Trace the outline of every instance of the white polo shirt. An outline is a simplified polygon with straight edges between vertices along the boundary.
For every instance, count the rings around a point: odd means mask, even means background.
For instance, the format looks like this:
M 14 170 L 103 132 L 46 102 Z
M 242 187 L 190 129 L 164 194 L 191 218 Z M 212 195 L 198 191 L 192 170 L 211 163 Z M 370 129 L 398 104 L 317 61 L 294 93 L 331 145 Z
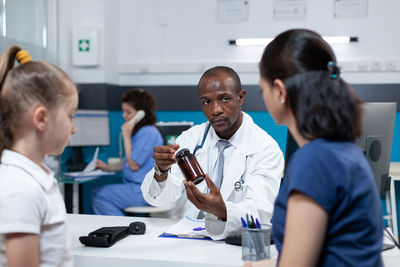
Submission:
M 66 214 L 65 205 L 59 190 L 58 184 L 51 171 L 47 173 L 43 169 L 28 158 L 23 155 L 10 150 L 4 150 L 2 154 L 0 168 L 0 267 L 7 266 L 7 260 L 5 252 L 5 234 L 10 233 L 30 233 L 39 234 L 40 267 L 69 266 L 73 266 L 70 242 L 66 227 Z

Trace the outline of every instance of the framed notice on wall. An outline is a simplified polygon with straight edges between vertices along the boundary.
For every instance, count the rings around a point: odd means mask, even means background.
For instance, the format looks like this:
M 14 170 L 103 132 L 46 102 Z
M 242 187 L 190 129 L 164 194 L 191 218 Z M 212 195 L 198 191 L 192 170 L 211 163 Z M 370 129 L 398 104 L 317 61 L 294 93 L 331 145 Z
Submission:
M 368 15 L 368 0 L 334 0 L 334 17 L 337 18 L 348 18 L 367 17 Z
M 273 11 L 274 19 L 278 21 L 303 20 L 307 19 L 306 18 L 306 4 L 307 4 L 306 0 L 275 0 L 274 3 L 274 9 Z
M 228 23 L 247 22 L 249 18 L 249 0 L 219 0 L 217 3 L 217 22 L 220 23 Z

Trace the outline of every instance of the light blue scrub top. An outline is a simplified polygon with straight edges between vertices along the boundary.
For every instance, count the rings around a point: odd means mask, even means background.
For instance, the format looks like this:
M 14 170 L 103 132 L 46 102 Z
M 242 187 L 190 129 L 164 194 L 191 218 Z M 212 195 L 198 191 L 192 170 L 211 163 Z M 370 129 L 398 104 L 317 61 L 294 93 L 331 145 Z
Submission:
M 134 171 L 130 170 L 127 164 L 126 158 L 124 158 L 123 173 L 123 183 L 133 183 L 141 185 L 145 175 L 153 168 L 154 163 L 153 154 L 153 150 L 155 146 L 163 145 L 163 140 L 161 135 L 159 131 L 155 126 L 151 125 L 141 127 L 138 131 L 131 139 L 132 145 L 132 149 L 130 155 L 131 159 L 141 166 L 140 168 Z

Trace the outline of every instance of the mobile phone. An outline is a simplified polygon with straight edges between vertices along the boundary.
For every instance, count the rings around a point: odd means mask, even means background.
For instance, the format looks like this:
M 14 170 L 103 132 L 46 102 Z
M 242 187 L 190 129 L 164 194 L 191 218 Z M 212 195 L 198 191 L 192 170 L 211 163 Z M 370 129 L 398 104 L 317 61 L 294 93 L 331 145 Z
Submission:
M 134 121 L 136 121 L 136 123 L 137 123 L 145 117 L 145 112 L 142 110 L 138 110 L 133 118 L 127 123 L 132 124 L 133 124 Z

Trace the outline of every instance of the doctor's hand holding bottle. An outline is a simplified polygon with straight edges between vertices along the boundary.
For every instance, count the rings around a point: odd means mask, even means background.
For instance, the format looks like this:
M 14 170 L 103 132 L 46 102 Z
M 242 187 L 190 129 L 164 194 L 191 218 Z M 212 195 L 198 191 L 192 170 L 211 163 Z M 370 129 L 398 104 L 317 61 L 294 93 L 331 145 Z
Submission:
M 226 220 L 227 215 L 226 210 L 226 206 L 219 189 L 211 180 L 206 173 L 205 178 L 208 188 L 210 189 L 208 194 L 206 195 L 201 192 L 192 181 L 188 180 L 184 180 L 183 182 L 185 186 L 188 200 L 192 202 L 198 209 L 208 213 L 210 213 L 222 219 L 222 220 Z M 179 148 L 178 144 L 174 145 L 162 146 L 155 146 L 153 156 L 155 163 L 154 167 L 155 173 L 154 178 L 159 182 L 165 181 L 168 176 L 168 172 L 172 165 L 178 161 L 175 154 Z
M 168 175 L 168 172 L 173 164 L 177 162 L 175 154 L 179 148 L 179 144 L 174 144 L 176 145 L 169 144 L 171 145 L 156 146 L 154 149 L 153 157 L 155 161 L 154 167 L 155 173 L 154 177 L 158 182 L 162 182 L 166 180 Z

